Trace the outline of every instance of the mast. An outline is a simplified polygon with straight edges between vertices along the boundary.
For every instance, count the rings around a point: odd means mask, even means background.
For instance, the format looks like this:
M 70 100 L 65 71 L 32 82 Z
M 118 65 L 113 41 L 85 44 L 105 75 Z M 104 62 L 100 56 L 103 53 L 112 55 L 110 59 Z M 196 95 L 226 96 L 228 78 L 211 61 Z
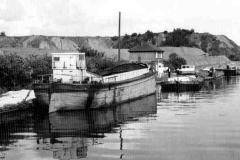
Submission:
M 121 31 L 120 33 L 121 29 L 121 12 L 119 12 L 119 24 L 118 33 L 119 31 L 118 35 L 119 33 L 118 38 L 118 62 L 120 62 L 120 55 L 121 41 L 120 37 Z

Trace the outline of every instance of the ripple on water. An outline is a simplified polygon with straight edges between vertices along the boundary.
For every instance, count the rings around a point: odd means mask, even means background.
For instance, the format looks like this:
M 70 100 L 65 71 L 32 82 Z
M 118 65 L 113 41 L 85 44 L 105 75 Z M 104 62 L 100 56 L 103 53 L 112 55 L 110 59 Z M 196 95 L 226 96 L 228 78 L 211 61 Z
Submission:
M 109 159 L 127 159 L 132 160 L 139 159 L 194 160 L 216 160 L 240 159 L 240 114 L 239 100 L 240 90 L 239 77 L 234 77 L 227 80 L 223 78 L 221 81 L 212 83 L 199 92 L 167 93 L 162 93 L 157 99 L 157 107 L 155 104 L 156 97 L 151 97 L 140 101 L 136 101 L 131 105 L 123 106 L 116 108 L 108 108 L 86 112 L 82 111 L 78 112 L 69 112 L 69 114 L 57 114 L 52 117 L 37 118 L 33 117 L 26 119 L 17 121 L 1 126 L 0 135 L 0 158 L 11 159 L 11 160 L 18 159 L 78 159 L 82 158 L 102 160 Z M 15 126 L 13 129 L 7 126 Z

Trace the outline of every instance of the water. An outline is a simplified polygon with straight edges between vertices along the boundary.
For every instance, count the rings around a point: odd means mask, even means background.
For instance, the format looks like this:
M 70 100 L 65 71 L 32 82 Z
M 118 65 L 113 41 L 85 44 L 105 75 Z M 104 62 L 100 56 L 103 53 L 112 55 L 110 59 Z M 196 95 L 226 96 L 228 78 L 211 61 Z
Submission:
M 30 111 L 15 114 L 19 116 L 8 115 L 1 116 L 0 149 L 0 159 L 13 160 L 30 160 L 34 159 L 39 160 L 66 159 L 95 159 L 99 160 L 114 159 L 130 159 L 143 160 L 147 159 L 180 160 L 234 160 L 240 159 L 240 91 L 240 77 L 232 77 L 229 79 L 223 78 L 217 81 L 206 83 L 200 92 L 166 93 L 160 93 L 126 104 L 120 106 L 97 110 L 71 112 L 63 113 L 56 113 L 46 116 L 35 114 Z

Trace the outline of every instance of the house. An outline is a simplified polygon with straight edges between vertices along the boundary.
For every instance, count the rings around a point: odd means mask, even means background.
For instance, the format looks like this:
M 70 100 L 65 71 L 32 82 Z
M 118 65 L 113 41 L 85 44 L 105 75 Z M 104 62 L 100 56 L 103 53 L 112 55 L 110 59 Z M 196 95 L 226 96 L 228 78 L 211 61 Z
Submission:
M 128 50 L 129 54 L 130 52 L 130 56 L 129 60 L 133 62 L 139 62 L 146 63 L 153 68 L 160 74 L 162 74 L 164 70 L 168 69 L 163 65 L 163 53 L 164 51 L 157 47 L 153 45 L 146 42 L 142 42 L 142 43 Z

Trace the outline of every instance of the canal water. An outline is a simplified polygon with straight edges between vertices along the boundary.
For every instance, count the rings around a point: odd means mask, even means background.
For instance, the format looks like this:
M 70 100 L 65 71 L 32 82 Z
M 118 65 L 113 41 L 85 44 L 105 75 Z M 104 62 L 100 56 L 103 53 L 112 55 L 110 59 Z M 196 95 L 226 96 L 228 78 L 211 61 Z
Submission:
M 67 112 L 65 113 L 54 113 L 50 115 L 37 113 L 30 111 L 26 111 L 8 115 L 1 115 L 0 128 L 0 159 L 13 160 L 35 160 L 74 159 L 106 160 L 111 159 L 146 160 L 147 159 L 156 160 L 236 160 L 240 159 L 240 77 L 232 77 L 230 78 L 223 78 L 212 82 L 206 82 L 201 91 L 197 92 L 167 93 L 158 92 L 157 95 L 152 95 L 142 99 L 118 106 L 96 110 Z

